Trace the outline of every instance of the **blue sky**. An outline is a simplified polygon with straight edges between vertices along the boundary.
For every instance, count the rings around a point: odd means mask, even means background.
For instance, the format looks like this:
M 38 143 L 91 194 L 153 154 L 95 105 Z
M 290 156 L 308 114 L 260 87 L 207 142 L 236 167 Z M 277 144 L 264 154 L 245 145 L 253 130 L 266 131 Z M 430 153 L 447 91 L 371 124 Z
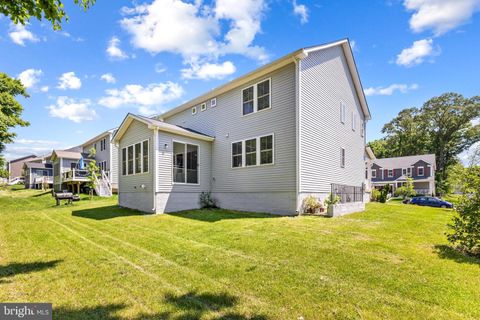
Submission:
M 31 96 L 20 100 L 25 108 L 24 116 L 32 126 L 14 129 L 18 135 L 16 142 L 8 146 L 4 156 L 9 159 L 31 153 L 42 154 L 52 149 L 77 145 L 99 133 L 118 125 L 127 112 L 150 114 L 161 113 L 208 90 L 299 48 L 347 38 L 353 43 L 354 54 L 373 118 L 368 124 L 367 140 L 381 137 L 381 128 L 403 108 L 418 106 L 431 97 L 451 90 L 469 96 L 480 94 L 478 55 L 480 51 L 480 25 L 477 12 L 480 8 L 480 0 L 368 0 L 363 1 L 249 0 L 182 1 L 178 0 L 120 1 L 99 1 L 86 13 L 67 0 L 65 6 L 70 18 L 61 31 L 54 32 L 49 22 L 32 20 L 26 27 L 12 25 L 8 18 L 0 16 L 0 70 L 23 81 Z

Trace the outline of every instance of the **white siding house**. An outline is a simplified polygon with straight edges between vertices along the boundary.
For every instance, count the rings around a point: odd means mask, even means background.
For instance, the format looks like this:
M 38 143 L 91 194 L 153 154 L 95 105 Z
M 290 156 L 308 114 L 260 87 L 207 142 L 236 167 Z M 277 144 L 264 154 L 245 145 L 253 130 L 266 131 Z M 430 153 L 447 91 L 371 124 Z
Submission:
M 348 40 L 298 50 L 177 107 L 153 119 L 129 114 L 112 139 L 119 149 L 119 205 L 157 213 L 199 208 L 199 193 L 209 190 L 221 208 L 282 214 L 294 214 L 302 210 L 303 197 L 313 195 L 323 200 L 333 191 L 337 192 L 340 185 L 364 189 L 365 175 L 365 125 L 370 116 Z M 346 203 L 344 211 L 363 210 L 363 200 L 349 197 L 341 198 L 347 202 L 359 201 L 356 206 Z M 152 160 L 147 173 L 136 167 L 140 153 Z M 150 142 L 149 154 L 144 155 L 141 147 L 128 149 L 128 145 L 137 145 L 146 139 Z M 131 158 L 134 174 L 128 172 Z

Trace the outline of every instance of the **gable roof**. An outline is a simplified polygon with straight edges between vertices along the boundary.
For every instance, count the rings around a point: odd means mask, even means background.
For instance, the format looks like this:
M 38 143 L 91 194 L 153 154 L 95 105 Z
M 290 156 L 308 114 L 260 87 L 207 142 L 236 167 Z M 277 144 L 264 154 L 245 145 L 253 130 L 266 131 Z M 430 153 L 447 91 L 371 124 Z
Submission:
M 429 164 L 435 168 L 435 154 L 428 154 L 424 155 L 418 155 L 412 156 L 398 157 L 378 159 L 373 160 L 373 162 L 383 168 L 391 169 L 402 168 L 406 168 L 412 166 L 419 161 L 423 160 L 425 162 Z
M 34 162 L 28 162 L 24 164 L 24 167 L 28 168 L 41 169 L 51 169 L 52 167 L 52 165 L 50 164 Z
M 115 133 L 114 132 L 118 129 L 116 128 L 114 128 L 103 132 L 96 136 L 90 139 L 82 144 L 81 143 L 81 147 L 83 147 L 87 146 L 100 139 L 106 136 L 108 136 Z M 110 143 L 110 140 L 109 141 Z
M 327 49 L 338 46 L 342 47 L 355 88 L 356 92 L 366 120 L 371 119 L 371 114 L 365 96 L 351 48 L 348 38 L 316 46 L 307 47 L 299 49 L 276 60 L 222 85 L 210 91 L 168 111 L 158 116 L 159 119 L 164 119 L 195 106 L 228 91 L 243 85 L 257 78 L 272 72 L 295 61 L 304 59 L 311 52 Z
M 37 156 L 33 154 L 19 158 L 8 161 L 9 163 L 13 163 L 28 159 L 32 158 L 36 158 Z
M 158 130 L 175 134 L 190 137 L 196 139 L 207 141 L 212 141 L 216 138 L 210 136 L 191 129 L 163 122 L 163 121 L 129 113 L 127 115 L 112 138 L 112 141 L 117 142 L 120 140 L 127 130 L 131 123 L 135 120 L 139 121 L 147 125 L 149 129 L 158 129 Z
M 52 155 L 52 160 L 56 158 L 62 158 L 78 160 L 82 157 L 82 154 L 79 152 L 63 150 L 53 150 Z

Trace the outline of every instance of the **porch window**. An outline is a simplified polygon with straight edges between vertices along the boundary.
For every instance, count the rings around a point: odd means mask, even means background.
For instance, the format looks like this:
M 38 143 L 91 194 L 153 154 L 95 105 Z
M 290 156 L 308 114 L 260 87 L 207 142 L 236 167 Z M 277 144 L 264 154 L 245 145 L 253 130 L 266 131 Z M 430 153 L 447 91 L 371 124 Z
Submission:
M 127 171 L 127 157 L 126 148 L 123 148 L 122 151 L 122 175 L 126 175 Z
M 133 148 L 134 149 L 133 145 L 132 145 L 127 148 L 127 155 L 128 169 L 128 173 L 129 175 L 134 173 L 134 156 L 133 158 L 134 152 Z
M 243 166 L 242 161 L 242 141 L 238 142 L 236 142 L 232 144 L 232 166 L 233 168 L 237 167 L 241 167 Z
M 418 167 L 418 176 L 424 176 L 424 167 Z
M 141 143 L 137 143 L 136 145 L 135 143 L 135 174 L 141 173 L 142 171 L 142 167 L 141 169 L 142 163 L 141 158 L 142 154 L 141 149 Z
M 199 147 L 196 145 L 187 144 L 179 142 L 173 142 L 173 182 L 177 183 L 198 184 L 198 151 Z
M 150 141 L 146 140 L 142 142 L 142 151 L 143 165 L 142 172 L 146 173 L 149 169 L 149 142 Z

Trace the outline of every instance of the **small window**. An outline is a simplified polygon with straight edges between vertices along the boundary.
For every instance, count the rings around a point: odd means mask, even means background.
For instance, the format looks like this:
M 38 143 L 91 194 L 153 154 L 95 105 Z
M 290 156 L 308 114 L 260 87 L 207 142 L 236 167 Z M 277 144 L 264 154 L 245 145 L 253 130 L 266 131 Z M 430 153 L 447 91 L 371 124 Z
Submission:
M 234 168 L 238 167 L 242 167 L 242 143 L 241 141 L 239 142 L 232 143 L 232 167 Z
M 252 85 L 251 87 L 247 88 L 242 91 L 243 111 L 243 115 L 249 114 L 254 112 L 254 88 Z
M 202 103 L 200 109 L 202 112 L 206 110 L 207 108 L 207 104 L 206 103 Z
M 197 107 L 195 106 L 194 108 L 193 106 L 191 110 L 193 111 L 191 111 L 193 116 L 194 115 L 197 113 Z
M 134 149 L 133 145 L 127 148 L 128 164 L 128 173 L 129 175 L 134 173 Z
M 212 107 L 216 107 L 217 105 L 217 100 L 216 98 L 212 98 L 210 102 L 210 106 Z
M 372 178 L 376 178 L 376 175 L 377 171 L 376 170 L 372 170 L 371 172 Z
M 352 130 L 355 131 L 356 129 L 356 116 L 354 111 L 352 111 Z
M 273 162 L 273 137 L 274 136 L 270 135 L 269 136 L 261 137 L 260 140 L 260 164 L 272 164 Z
M 142 153 L 143 163 L 143 170 L 141 170 L 145 173 L 148 172 L 149 168 L 149 142 L 150 141 L 146 140 L 144 141 L 143 142 Z
M 393 177 L 393 171 L 394 170 L 390 169 L 388 171 L 388 177 Z
M 364 137 L 365 133 L 365 122 L 363 121 L 361 121 L 361 137 Z
M 424 167 L 418 167 L 418 176 L 424 176 Z
M 342 124 L 343 122 L 343 125 L 346 121 L 346 105 L 342 102 L 340 105 L 340 118 Z
M 256 145 L 257 140 L 256 137 L 255 139 L 246 140 L 245 143 L 245 165 L 248 166 L 253 166 L 257 164 L 257 152 L 256 154 L 257 144 Z
M 141 167 L 142 163 L 141 159 L 142 155 L 141 150 L 141 143 L 138 143 L 134 145 L 135 151 L 134 149 L 135 158 L 134 156 L 135 162 L 135 174 L 138 174 L 142 172 Z
M 341 168 L 345 168 L 345 161 L 346 163 L 345 154 L 345 149 L 343 148 L 341 148 L 341 155 L 340 153 L 341 157 L 340 162 Z
M 127 155 L 126 148 L 123 148 L 122 151 L 122 175 L 126 175 L 127 171 Z

